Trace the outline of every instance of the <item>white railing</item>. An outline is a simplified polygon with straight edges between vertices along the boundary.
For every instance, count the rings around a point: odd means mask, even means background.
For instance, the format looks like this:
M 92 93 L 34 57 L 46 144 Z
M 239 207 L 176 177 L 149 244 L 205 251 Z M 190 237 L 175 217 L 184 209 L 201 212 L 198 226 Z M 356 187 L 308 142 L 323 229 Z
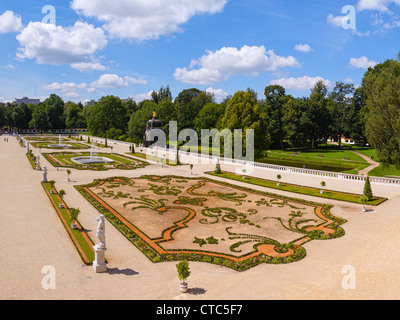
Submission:
M 211 156 L 199 153 L 180 151 L 179 154 L 180 158 L 189 157 L 194 158 L 198 160 L 199 158 L 217 163 L 218 159 L 221 164 L 237 165 L 283 172 L 291 174 L 309 175 L 330 178 L 346 181 L 356 181 L 365 182 L 367 176 L 332 172 L 308 169 L 304 168 L 291 167 L 255 162 L 251 162 L 243 160 L 232 159 L 215 156 Z M 155 157 L 163 158 L 165 154 L 169 160 L 175 160 L 177 151 L 176 149 L 172 149 L 157 147 L 150 148 L 135 146 L 137 152 L 141 150 L 142 153 L 149 154 L 152 152 Z M 400 186 L 400 179 L 392 178 L 374 177 L 370 177 L 370 183 Z M 109 142 L 128 146 L 132 143 L 109 139 Z M 105 140 L 104 138 L 94 137 L 93 138 L 101 140 Z
M 243 160 L 232 159 L 190 152 L 180 151 L 179 154 L 180 159 L 188 157 L 211 161 L 213 163 L 217 163 L 218 159 L 221 164 L 236 165 L 270 170 L 284 172 L 291 174 L 308 175 L 330 178 L 346 181 L 354 181 L 365 182 L 367 176 L 316 170 L 303 168 L 291 167 L 255 162 L 251 162 Z M 148 153 L 160 158 L 164 158 L 164 154 L 169 160 L 175 160 L 177 151 L 174 149 L 168 149 L 159 147 L 150 149 L 143 147 L 135 147 L 144 153 Z M 370 177 L 370 183 L 394 185 L 400 186 L 400 179 L 392 178 L 374 177 Z

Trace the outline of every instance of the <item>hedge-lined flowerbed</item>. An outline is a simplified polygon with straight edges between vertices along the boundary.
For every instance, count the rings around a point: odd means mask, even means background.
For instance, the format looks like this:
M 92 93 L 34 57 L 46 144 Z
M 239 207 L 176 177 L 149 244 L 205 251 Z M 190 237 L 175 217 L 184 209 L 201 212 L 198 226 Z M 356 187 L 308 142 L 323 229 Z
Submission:
M 86 265 L 90 265 L 93 263 L 95 256 L 93 247 L 94 243 L 88 235 L 85 230 L 79 222 L 80 221 L 75 221 L 77 224 L 77 229 L 72 229 L 71 226 L 72 221 L 70 216 L 70 212 L 68 207 L 59 195 L 57 191 L 54 187 L 50 182 L 44 183 L 42 181 L 42 185 L 47 195 L 65 228 L 69 236 L 83 261 Z M 59 207 L 60 204 L 64 204 L 64 208 Z M 54 193 L 50 193 L 52 189 Z
M 166 241 L 165 234 L 169 237 L 173 239 L 173 233 L 183 227 L 189 221 L 187 216 L 180 221 L 175 222 L 175 227 L 166 229 L 162 232 L 164 239 L 156 241 L 149 241 L 149 237 L 136 227 L 127 222 L 123 216 L 88 189 L 109 182 L 114 183 L 116 182 L 129 183 L 130 179 L 123 177 L 116 177 L 107 179 L 96 180 L 92 183 L 87 185 L 75 187 L 97 210 L 133 244 L 154 263 L 168 261 L 178 261 L 183 260 L 205 262 L 224 266 L 239 271 L 244 271 L 262 263 L 282 264 L 296 262 L 306 257 L 306 251 L 302 244 L 312 240 L 321 240 L 332 239 L 343 236 L 345 232 L 340 226 L 348 221 L 333 216 L 330 212 L 331 207 L 316 203 L 293 198 L 283 197 L 279 196 L 280 200 L 295 202 L 315 207 L 319 214 L 318 216 L 324 221 L 319 227 L 324 228 L 331 229 L 332 233 L 326 234 L 323 232 L 305 230 L 301 231 L 297 230 L 300 235 L 298 239 L 287 244 L 281 244 L 275 241 L 269 241 L 260 238 L 260 242 L 254 241 L 247 242 L 256 242 L 253 247 L 254 251 L 241 256 L 237 256 L 228 254 L 203 250 L 185 250 L 177 249 L 165 250 L 156 245 L 159 242 Z M 163 176 L 162 179 L 175 178 L 177 179 L 210 181 L 211 182 L 260 195 L 278 197 L 268 193 L 255 190 L 205 178 L 185 178 L 173 176 Z M 274 255 L 266 254 L 266 245 L 274 247 Z M 160 180 L 162 177 L 143 176 L 139 179 Z M 235 234 L 231 233 L 230 235 L 238 238 L 248 236 L 244 234 Z M 238 252 L 236 247 L 231 249 L 232 252 Z M 214 243 L 216 239 L 212 239 Z
M 323 194 L 320 193 L 321 189 L 314 188 L 285 183 L 280 182 L 280 186 L 277 186 L 277 181 L 268 180 L 249 176 L 245 176 L 245 179 L 243 179 L 243 175 L 234 174 L 234 173 L 224 171 L 219 174 L 212 172 L 207 172 L 207 174 L 233 180 L 264 187 L 295 193 L 317 197 L 322 198 L 335 200 L 348 202 L 353 203 L 360 203 L 361 195 L 349 193 L 328 190 L 324 190 Z M 373 199 L 366 204 L 368 205 L 377 206 L 388 200 L 387 198 L 377 197 L 373 197 Z

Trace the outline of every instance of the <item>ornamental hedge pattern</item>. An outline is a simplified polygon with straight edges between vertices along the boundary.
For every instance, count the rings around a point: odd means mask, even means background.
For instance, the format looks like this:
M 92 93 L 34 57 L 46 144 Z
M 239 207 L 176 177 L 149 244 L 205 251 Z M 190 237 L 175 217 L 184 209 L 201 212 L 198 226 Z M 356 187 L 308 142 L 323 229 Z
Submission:
M 90 184 L 75 187 L 97 210 L 133 244 L 154 263 L 183 260 L 204 262 L 224 266 L 237 271 L 244 271 L 263 263 L 274 264 L 292 263 L 304 259 L 307 255 L 304 244 L 310 241 L 327 240 L 344 236 L 345 232 L 341 226 L 348 221 L 331 215 L 331 206 L 293 198 L 284 197 L 206 178 L 192 178 L 172 176 L 143 176 L 139 178 L 116 177 L 94 181 Z

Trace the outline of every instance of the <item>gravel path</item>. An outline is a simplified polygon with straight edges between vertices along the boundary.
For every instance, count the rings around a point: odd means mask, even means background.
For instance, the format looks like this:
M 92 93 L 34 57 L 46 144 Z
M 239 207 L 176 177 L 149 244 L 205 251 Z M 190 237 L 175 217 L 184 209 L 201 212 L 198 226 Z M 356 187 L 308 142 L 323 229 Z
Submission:
M 220 299 L 385 299 L 400 299 L 400 275 L 398 271 L 400 252 L 397 247 L 400 225 L 398 210 L 400 206 L 400 187 L 379 185 L 373 185 L 374 194 L 391 198 L 372 212 L 361 213 L 361 205 L 329 201 L 324 202 L 335 204 L 332 214 L 349 220 L 344 226 L 347 235 L 339 239 L 327 241 L 313 241 L 305 245 L 307 256 L 304 260 L 290 265 L 261 265 L 242 273 L 222 267 L 204 263 L 190 263 L 192 274 L 189 280 L 190 292 L 183 296 L 179 290 L 175 262 L 169 263 L 153 264 L 108 223 L 106 225 L 108 274 L 95 274 L 91 267 L 85 267 L 50 203 L 40 183 L 42 173 L 33 170 L 16 139 L 11 137 L 8 143 L 0 139 L 0 165 L 2 182 L 0 186 L 0 254 L 2 258 L 0 268 L 0 299 L 127 299 L 142 300 L 203 299 L 207 300 Z M 113 170 L 105 172 L 80 171 L 72 170 L 71 182 L 66 181 L 67 175 L 65 169 L 58 171 L 45 162 L 42 156 L 42 164 L 49 167 L 49 179 L 55 180 L 57 189 L 65 189 L 67 194 L 65 200 L 69 206 L 80 208 L 82 212 L 79 219 L 94 240 L 98 213 L 72 186 L 92 182 L 94 178 L 104 178 L 114 176 L 138 177 L 144 174 L 170 174 L 190 176 L 189 166 L 163 168 L 159 165 L 132 171 Z M 351 192 L 362 192 L 363 183 L 338 181 L 334 179 L 324 178 L 328 188 Z M 56 290 L 47 290 L 42 287 L 42 268 L 51 265 L 56 272 Z M 282 181 L 318 187 L 322 178 L 299 175 L 282 176 Z M 346 266 L 352 266 L 355 270 L 356 290 L 345 290 L 342 285 L 345 276 Z M 264 178 L 275 179 L 277 172 L 266 170 L 255 170 L 254 175 Z M 214 170 L 212 165 L 194 165 L 194 175 L 202 175 L 204 171 Z M 113 152 L 128 152 L 128 146 L 116 145 Z M 303 197 L 307 200 L 322 201 L 311 197 Z M 223 170 L 235 169 L 223 166 Z M 255 189 L 268 190 L 263 188 L 254 186 Z

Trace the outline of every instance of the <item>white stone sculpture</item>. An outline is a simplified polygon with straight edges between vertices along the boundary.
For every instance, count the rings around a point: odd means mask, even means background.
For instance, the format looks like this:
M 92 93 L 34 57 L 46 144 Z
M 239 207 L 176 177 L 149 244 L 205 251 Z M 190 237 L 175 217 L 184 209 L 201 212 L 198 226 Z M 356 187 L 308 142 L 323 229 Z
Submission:
M 106 249 L 105 240 L 105 219 L 104 215 L 100 215 L 100 217 L 96 219 L 98 221 L 98 225 L 96 234 L 99 241 L 99 244 L 96 245 L 96 248 L 105 250 Z
M 96 234 L 99 241 L 99 244 L 98 244 L 94 246 L 95 254 L 95 259 L 93 263 L 93 268 L 96 273 L 103 273 L 107 272 L 107 266 L 105 260 L 105 253 L 106 249 L 105 240 L 105 219 L 104 215 L 100 215 L 100 217 L 96 219 L 98 221 L 98 225 Z

